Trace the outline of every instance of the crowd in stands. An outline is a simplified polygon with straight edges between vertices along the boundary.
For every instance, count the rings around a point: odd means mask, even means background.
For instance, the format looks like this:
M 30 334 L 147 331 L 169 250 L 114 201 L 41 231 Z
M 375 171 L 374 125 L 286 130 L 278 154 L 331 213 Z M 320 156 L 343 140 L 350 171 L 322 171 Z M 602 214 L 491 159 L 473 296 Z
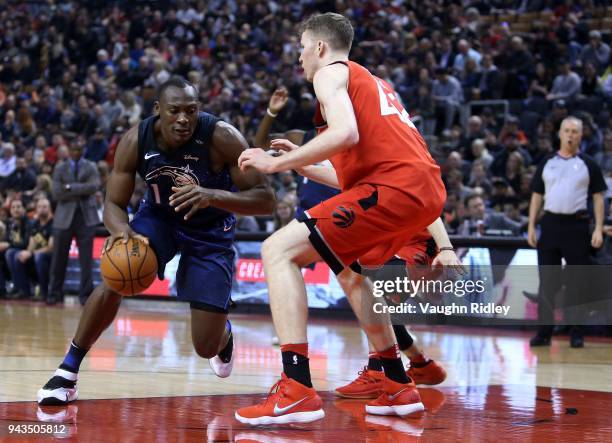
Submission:
M 105 180 L 111 168 L 118 140 L 127 129 L 152 113 L 157 87 L 175 73 L 198 85 L 202 108 L 235 125 L 251 141 L 273 90 L 282 85 L 289 89 L 290 102 L 276 120 L 274 130 L 311 129 L 314 109 L 313 91 L 300 74 L 297 22 L 314 12 L 337 11 L 351 18 L 356 30 L 351 58 L 394 86 L 441 167 L 449 195 L 444 216 L 449 232 L 474 236 L 486 232 L 489 219 L 500 231 L 518 234 L 524 231 L 531 177 L 540 160 L 558 148 L 557 131 L 561 120 L 570 113 L 579 116 L 585 125 L 580 151 L 596 158 L 608 180 L 612 177 L 612 72 L 610 57 L 612 10 L 604 0 L 535 0 L 451 1 L 443 0 L 325 1 L 301 0 L 291 2 L 231 0 L 150 2 L 136 1 L 49 1 L 8 3 L 0 10 L 0 220 L 5 233 L 16 216 L 12 202 L 20 200 L 29 219 L 36 219 L 37 203 L 46 197 L 55 205 L 51 189 L 54 166 L 68 159 L 71 145 L 83 147 L 85 158 L 98 163 L 101 185 L 96 201 L 101 212 Z M 291 218 L 294 208 L 280 205 L 273 220 L 242 221 L 245 230 L 273 230 Z M 296 176 L 286 172 L 275 177 L 275 185 L 284 202 L 295 201 Z M 145 188 L 140 181 L 129 208 L 135 212 Z

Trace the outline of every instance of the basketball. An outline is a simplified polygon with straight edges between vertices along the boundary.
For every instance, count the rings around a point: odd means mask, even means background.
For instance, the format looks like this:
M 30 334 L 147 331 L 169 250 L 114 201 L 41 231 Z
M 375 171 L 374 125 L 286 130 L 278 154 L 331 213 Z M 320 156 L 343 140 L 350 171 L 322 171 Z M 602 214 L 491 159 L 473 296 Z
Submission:
M 106 285 L 114 291 L 124 296 L 131 296 L 139 294 L 150 286 L 154 280 L 157 272 L 157 259 L 155 254 L 150 247 L 140 240 L 131 237 L 126 244 L 119 240 L 101 257 L 100 266 L 101 275 Z

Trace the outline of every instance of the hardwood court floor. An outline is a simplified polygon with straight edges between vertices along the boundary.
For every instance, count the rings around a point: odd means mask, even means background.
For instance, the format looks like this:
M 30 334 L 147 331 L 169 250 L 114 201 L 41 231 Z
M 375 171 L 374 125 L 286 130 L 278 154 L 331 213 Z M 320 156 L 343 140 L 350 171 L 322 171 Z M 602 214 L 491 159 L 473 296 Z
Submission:
M 54 437 L 83 442 L 185 442 L 189 441 L 300 442 L 508 441 L 612 441 L 612 340 L 587 338 L 585 349 L 570 349 L 566 337 L 555 339 L 550 348 L 529 349 L 527 333 L 490 329 L 418 327 L 414 330 L 429 356 L 443 363 L 450 375 L 443 385 L 419 388 L 426 410 L 423 415 L 404 419 L 364 415 L 364 401 L 338 399 L 332 389 L 351 380 L 366 361 L 366 341 L 352 321 L 312 320 L 309 329 L 313 381 L 324 401 L 325 419 L 311 424 L 249 429 L 232 418 L 236 408 L 258 401 L 276 381 L 281 371 L 279 350 L 269 345 L 274 330 L 268 317 L 233 315 L 237 359 L 232 376 L 224 380 L 215 377 L 206 362 L 192 351 L 187 307 L 183 304 L 131 300 L 122 307 L 114 324 L 107 330 L 82 364 L 79 383 L 80 400 L 65 408 L 39 408 L 34 401 L 37 389 L 44 384 L 61 360 L 76 327 L 81 308 L 76 306 L 52 307 L 25 302 L 0 302 L 0 441 L 45 441 Z M 54 434 L 9 435 L 9 424 L 60 424 Z

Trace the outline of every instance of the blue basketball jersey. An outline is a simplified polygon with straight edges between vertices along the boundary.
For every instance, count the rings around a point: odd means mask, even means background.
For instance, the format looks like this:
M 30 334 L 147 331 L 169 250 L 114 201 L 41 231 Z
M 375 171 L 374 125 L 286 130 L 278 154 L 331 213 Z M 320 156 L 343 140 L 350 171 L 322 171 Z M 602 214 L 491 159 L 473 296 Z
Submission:
M 189 209 L 185 209 L 178 213 L 169 204 L 169 197 L 173 194 L 172 187 L 179 187 L 192 184 L 205 188 L 235 191 L 228 168 L 216 173 L 211 169 L 209 152 L 215 125 L 221 119 L 208 113 L 200 112 L 195 130 L 191 139 L 181 147 L 172 152 L 161 150 L 155 141 L 154 126 L 159 116 L 152 116 L 139 123 L 138 141 L 139 159 L 138 172 L 148 186 L 143 204 L 152 208 L 158 214 L 168 221 L 189 227 L 202 229 L 224 223 L 231 227 L 234 223 L 234 216 L 229 212 L 214 207 L 210 207 L 198 210 L 187 222 L 183 218 Z
M 297 190 L 297 195 L 299 201 L 295 216 L 299 220 L 305 211 L 338 194 L 341 190 L 312 181 L 305 177 L 299 176 L 299 180 Z M 316 134 L 314 130 L 312 130 L 305 133 L 302 145 L 305 144 L 313 138 Z

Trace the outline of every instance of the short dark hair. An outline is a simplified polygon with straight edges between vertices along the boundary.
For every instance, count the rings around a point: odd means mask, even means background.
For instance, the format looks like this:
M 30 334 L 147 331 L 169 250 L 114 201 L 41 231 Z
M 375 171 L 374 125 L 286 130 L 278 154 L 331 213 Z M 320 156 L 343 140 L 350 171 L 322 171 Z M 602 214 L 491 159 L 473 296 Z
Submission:
M 464 202 L 464 206 L 467 208 L 469 206 L 469 202 L 474 199 L 478 198 L 482 199 L 482 196 L 480 194 L 472 193 L 465 197 Z M 483 200 L 484 202 L 484 199 Z
M 159 101 L 166 90 L 171 87 L 175 87 L 181 89 L 188 88 L 186 87 L 191 87 L 195 90 L 197 95 L 198 90 L 192 83 L 179 76 L 171 76 L 169 79 L 160 85 L 157 91 L 157 100 Z
M 315 14 L 311 16 L 300 25 L 300 35 L 307 31 L 312 33 L 328 42 L 333 49 L 350 51 L 354 35 L 354 30 L 348 18 L 340 14 L 330 12 L 322 14 Z

